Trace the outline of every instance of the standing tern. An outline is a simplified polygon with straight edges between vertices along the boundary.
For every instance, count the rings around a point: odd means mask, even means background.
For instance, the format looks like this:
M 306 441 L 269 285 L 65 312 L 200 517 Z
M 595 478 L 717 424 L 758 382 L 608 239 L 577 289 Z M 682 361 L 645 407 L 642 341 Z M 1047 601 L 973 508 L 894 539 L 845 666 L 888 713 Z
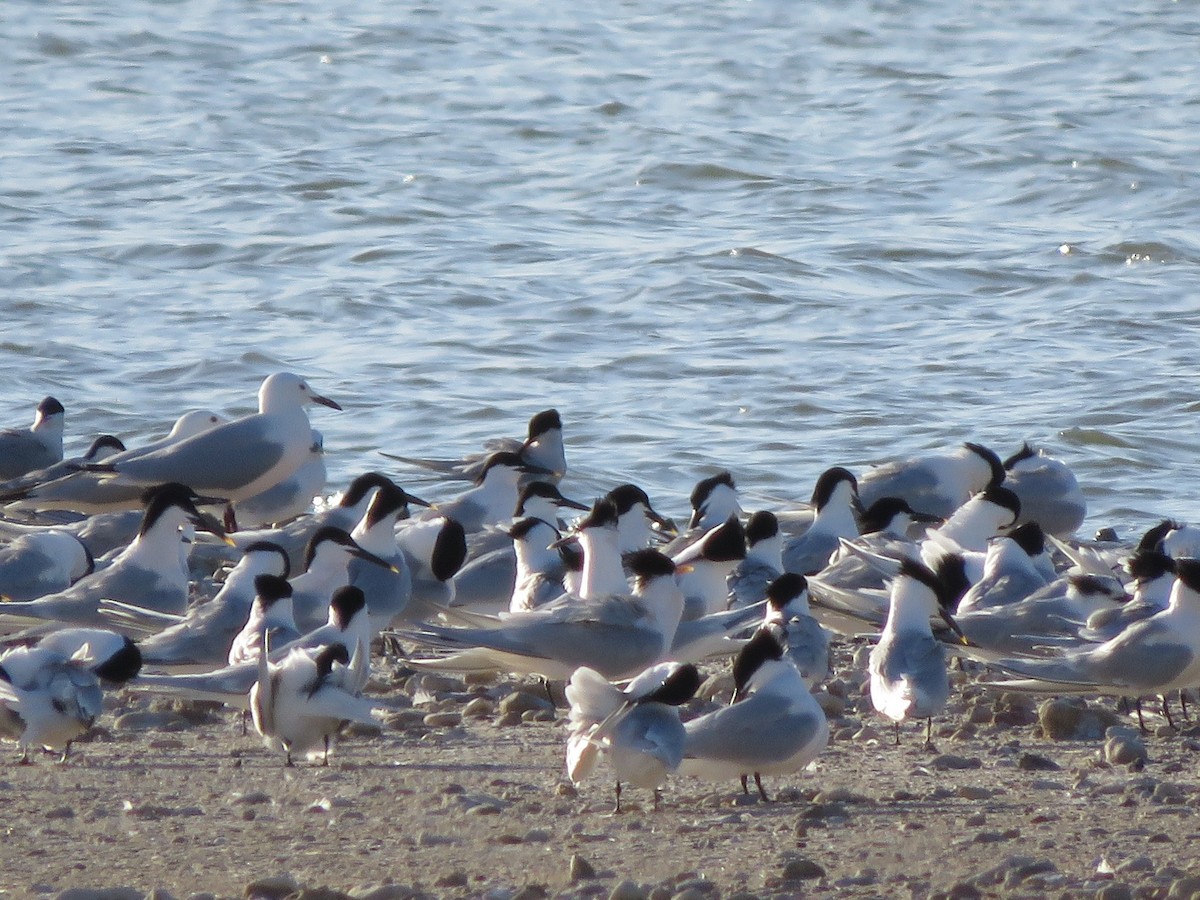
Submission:
M 1088 644 L 1066 650 L 1051 659 L 1001 659 L 995 665 L 1019 677 L 994 683 L 998 689 L 1042 693 L 1101 694 L 1130 697 L 1167 693 L 1173 690 L 1195 687 L 1200 679 L 1200 559 L 1181 559 L 1176 561 L 1176 580 L 1166 609 L 1130 625 L 1110 640 L 1100 644 Z
M 692 698 L 702 682 L 695 665 L 668 662 L 651 667 L 637 676 L 622 691 L 590 667 L 579 667 L 564 689 L 570 707 L 567 749 L 567 773 L 575 785 L 590 775 L 600 757 L 606 757 L 616 777 L 614 813 L 619 813 L 623 781 L 653 791 L 655 809 L 659 803 L 661 786 L 669 773 L 674 772 L 682 761 L 686 734 L 677 708 Z
M 231 643 L 226 661 L 231 667 L 248 662 L 256 662 L 263 649 L 264 636 L 268 637 L 271 645 L 278 647 L 298 640 L 301 635 L 296 625 L 292 602 L 293 590 L 291 584 L 284 578 L 266 573 L 255 578 L 255 597 L 246 623 Z
M 899 572 L 891 586 L 889 612 L 878 642 L 870 652 L 868 666 L 871 701 L 876 711 L 894 722 L 898 745 L 900 722 L 911 719 L 927 719 L 926 746 L 932 745 L 932 717 L 940 713 L 949 697 L 950 688 L 943 644 L 933 637 L 930 619 L 940 614 L 956 632 L 958 628 L 940 603 L 944 587 L 935 574 L 922 563 L 907 558 L 901 561 Z
M 801 574 L 785 573 L 771 582 L 766 589 L 767 608 L 762 623 L 767 626 L 775 625 L 784 646 L 786 658 L 791 661 L 810 690 L 815 688 L 829 677 L 831 672 L 830 635 L 812 615 L 809 606 L 809 591 L 807 581 Z
M 28 763 L 29 748 L 38 747 L 61 752 L 61 761 L 66 762 L 71 743 L 89 729 L 102 711 L 102 686 L 125 683 L 140 671 L 141 661 L 136 646 L 125 637 L 99 629 L 64 629 L 47 636 L 35 646 L 9 648 L 0 658 L 0 736 L 15 740 L 21 751 L 21 763 Z
M 266 654 L 260 654 L 256 681 L 250 689 L 248 701 L 255 726 L 268 748 L 285 754 L 285 766 L 293 766 L 293 754 L 307 754 L 310 758 L 323 747 L 322 764 L 327 766 L 332 739 L 347 721 L 377 726 L 370 701 L 358 696 L 347 685 L 350 657 L 346 647 L 338 642 L 321 648 L 314 656 L 301 649 L 293 650 L 278 663 L 269 662 Z
M 733 667 L 735 690 L 733 703 L 685 723 L 686 738 L 680 774 L 707 780 L 741 779 L 743 790 L 748 792 L 747 779 L 752 774 L 762 800 L 768 801 L 760 776 L 796 773 L 811 763 L 828 744 L 829 730 L 825 715 L 795 666 L 787 659 L 777 634 L 769 628 L 760 628 L 738 654 Z
M 351 536 L 361 549 L 374 555 L 375 559 L 363 558 L 351 559 L 349 566 L 350 583 L 360 588 L 365 595 L 373 633 L 377 634 L 405 614 L 413 594 L 413 578 L 407 559 L 396 538 L 397 523 L 408 518 L 410 502 L 424 504 L 393 483 L 379 488 L 359 523 L 352 529 Z M 388 564 L 386 569 L 374 560 L 380 560 Z

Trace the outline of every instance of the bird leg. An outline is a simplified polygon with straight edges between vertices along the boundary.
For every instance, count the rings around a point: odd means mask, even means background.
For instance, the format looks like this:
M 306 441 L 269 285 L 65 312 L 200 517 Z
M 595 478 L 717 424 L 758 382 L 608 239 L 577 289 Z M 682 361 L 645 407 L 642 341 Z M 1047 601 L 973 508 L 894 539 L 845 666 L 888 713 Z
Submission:
M 618 778 L 616 782 L 615 791 L 615 804 L 613 810 L 613 814 L 617 814 L 621 813 L 621 784 Z
M 1144 734 L 1148 734 L 1149 730 L 1144 721 L 1140 697 L 1135 699 L 1134 703 L 1140 730 Z
M 1182 714 L 1186 722 L 1189 718 L 1187 707 L 1187 691 L 1184 689 L 1180 689 L 1179 694 L 1179 700 Z
M 232 504 L 227 504 L 224 511 L 223 522 L 223 527 L 227 533 L 233 533 L 237 531 L 237 526 L 235 512 Z
M 760 773 L 756 772 L 754 774 L 754 780 L 760 796 L 763 802 L 770 802 L 770 799 L 764 789 L 761 779 Z
M 894 742 L 895 746 L 900 746 L 900 724 L 898 721 L 894 723 Z
M 1171 716 L 1169 708 L 1168 696 L 1165 693 L 1162 697 L 1162 711 L 1171 729 L 1178 732 L 1179 728 L 1175 724 Z
M 67 741 L 64 746 L 59 762 L 61 764 L 65 764 L 68 758 L 71 745 L 71 741 Z
M 932 717 L 927 717 L 927 727 L 926 732 L 925 749 L 930 749 L 933 747 L 932 736 Z
M 329 764 L 330 739 L 330 735 L 324 735 L 324 752 L 322 765 L 327 768 Z
M 745 795 L 749 796 L 748 783 L 748 775 L 742 774 L 740 777 L 741 786 Z
M 662 795 L 660 789 L 656 787 L 653 791 L 653 811 L 658 813 Z

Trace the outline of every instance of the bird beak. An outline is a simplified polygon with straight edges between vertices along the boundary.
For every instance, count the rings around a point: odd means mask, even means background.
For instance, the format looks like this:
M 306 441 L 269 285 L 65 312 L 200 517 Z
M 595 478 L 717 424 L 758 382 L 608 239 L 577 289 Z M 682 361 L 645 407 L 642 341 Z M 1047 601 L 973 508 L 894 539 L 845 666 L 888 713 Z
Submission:
M 557 505 L 582 511 L 587 511 L 591 508 L 585 504 L 579 502 L 562 496 L 561 499 L 557 501 Z
M 434 508 L 431 503 L 411 494 L 406 491 L 405 493 L 406 503 L 413 504 L 427 508 Z
M 313 403 L 319 404 L 335 410 L 342 411 L 343 408 L 336 402 L 329 398 L 314 393 L 310 394 L 310 398 Z
M 356 547 L 350 550 L 352 555 L 364 560 L 371 562 L 396 574 L 398 574 L 400 570 L 383 558 L 360 547 Z
M 939 613 L 950 629 L 957 634 L 963 646 L 973 646 L 958 624 L 946 609 L 939 607 Z
M 197 512 L 193 519 L 197 529 L 213 534 L 228 546 L 235 546 L 235 542 L 227 533 L 221 522 L 212 515 L 204 512 Z
M 678 528 L 675 522 L 659 513 L 651 507 L 646 507 L 646 513 L 649 518 L 659 526 L 661 532 L 676 536 L 678 535 Z

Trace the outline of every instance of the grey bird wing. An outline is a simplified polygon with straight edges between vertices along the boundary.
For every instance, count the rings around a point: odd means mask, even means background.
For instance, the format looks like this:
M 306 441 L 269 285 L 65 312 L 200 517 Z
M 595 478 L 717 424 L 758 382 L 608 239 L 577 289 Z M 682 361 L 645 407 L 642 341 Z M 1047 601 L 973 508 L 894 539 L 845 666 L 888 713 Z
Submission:
M 1002 660 L 996 664 L 1005 670 L 1029 678 L 1092 687 L 1098 693 L 1119 693 L 1126 691 L 1156 693 L 1179 686 L 1176 682 L 1195 663 L 1195 653 L 1183 638 L 1173 634 L 1165 624 L 1150 619 L 1137 623 L 1106 644 L 1067 654 L 1058 659 Z
M 819 726 L 817 716 L 810 711 L 797 713 L 788 697 L 756 693 L 746 699 L 685 723 L 686 737 L 684 758 L 729 760 L 743 763 L 749 772 L 759 765 L 765 766 L 789 758 L 815 734 Z
M 259 478 L 277 464 L 286 450 L 269 432 L 270 418 L 254 416 L 221 425 L 143 456 L 115 465 L 118 473 L 142 484 L 155 484 L 167 481 L 180 481 L 200 493 L 215 493 L 219 496 L 222 490 L 234 490 Z
M 169 675 L 161 674 L 141 674 L 127 684 L 127 688 L 138 691 L 166 694 L 196 700 L 211 700 L 242 709 L 249 709 L 248 692 L 258 679 L 258 668 L 255 662 L 233 667 L 227 667 L 205 673 Z

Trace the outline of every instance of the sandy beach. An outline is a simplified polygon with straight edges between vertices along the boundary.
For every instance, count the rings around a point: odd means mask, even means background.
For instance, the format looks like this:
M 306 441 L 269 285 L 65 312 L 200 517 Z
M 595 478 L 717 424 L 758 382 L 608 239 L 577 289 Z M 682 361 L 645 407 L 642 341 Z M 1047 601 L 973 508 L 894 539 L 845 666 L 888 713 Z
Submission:
M 1195 769 L 1200 729 L 1172 730 L 1159 716 L 1147 716 L 1148 736 L 1136 735 L 1136 720 L 1108 701 L 1091 701 L 1082 722 L 1039 724 L 1038 697 L 1007 697 L 977 684 L 975 671 L 954 673 L 956 689 L 947 713 L 935 722 L 934 747 L 924 747 L 924 723 L 906 725 L 896 746 L 891 727 L 871 713 L 852 654 L 842 651 L 839 672 L 822 701 L 829 714 L 832 742 L 808 772 L 764 780 L 772 802 L 742 794 L 739 784 L 672 778 L 656 812 L 647 791 L 626 789 L 621 814 L 613 813 L 613 780 L 602 764 L 591 780 L 573 787 L 564 775 L 564 710 L 552 711 L 539 683 L 504 679 L 471 684 L 440 675 L 412 674 L 396 662 L 380 664 L 369 691 L 388 708 L 377 734 L 362 728 L 345 736 L 327 768 L 309 761 L 289 769 L 251 732 L 243 737 L 240 714 L 211 704 L 186 704 L 128 691 L 110 698 L 110 710 L 64 766 L 47 754 L 22 767 L 9 759 L 0 771 L 5 827 L 1 897 L 370 897 L 555 897 L 676 898 L 745 897 L 1189 897 L 1200 890 Z M 1045 728 L 1083 736 L 1055 740 L 1044 735 Z M 690 716 L 714 701 L 696 700 L 684 712 Z M 1105 741 L 1104 729 L 1116 723 L 1118 740 Z M 1081 708 L 1059 702 L 1056 715 Z

